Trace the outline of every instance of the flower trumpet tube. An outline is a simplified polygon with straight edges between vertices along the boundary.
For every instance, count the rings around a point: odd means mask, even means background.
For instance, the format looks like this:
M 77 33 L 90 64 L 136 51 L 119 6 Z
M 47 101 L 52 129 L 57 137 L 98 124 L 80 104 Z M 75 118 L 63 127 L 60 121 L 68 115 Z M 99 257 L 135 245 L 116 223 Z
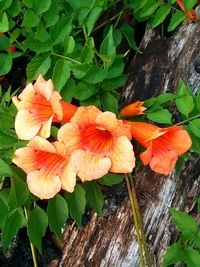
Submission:
M 135 102 L 121 109 L 120 114 L 120 116 L 125 117 L 130 117 L 144 114 L 144 111 L 147 109 L 143 106 L 144 102 L 138 101 Z
M 75 171 L 82 181 L 88 181 L 99 178 L 109 172 L 120 173 L 128 173 L 132 171 L 135 165 L 135 159 L 132 145 L 130 141 L 131 137 L 130 125 L 124 125 L 122 121 L 117 119 L 115 114 L 111 112 L 102 112 L 97 108 L 93 106 L 87 107 L 79 107 L 72 118 L 70 122 L 61 127 L 58 133 L 58 138 L 59 142 L 63 142 L 65 145 L 67 150 L 71 151 L 71 156 L 70 163 L 74 171 Z
M 69 121 L 75 112 L 77 108 L 73 105 L 66 102 L 62 101 L 59 93 L 54 90 L 54 86 L 51 80 L 45 81 L 41 74 L 36 81 L 33 86 L 30 82 L 23 91 L 18 97 L 13 97 L 13 102 L 17 108 L 18 112 L 15 121 L 15 126 L 16 132 L 19 138 L 25 140 L 29 140 L 38 135 L 47 139 L 50 135 L 50 130 L 52 122 L 65 122 Z
M 183 154 L 190 149 L 192 143 L 189 135 L 187 131 L 183 130 L 182 126 L 174 126 L 167 128 L 160 128 L 156 126 L 147 123 L 139 122 L 125 122 L 131 125 L 131 131 L 132 135 L 140 144 L 146 148 L 146 150 L 140 154 L 140 158 L 145 166 L 146 165 L 149 164 L 151 169 L 156 172 L 161 174 L 168 175 L 172 170 L 174 168 L 179 156 Z
M 41 199 L 49 199 L 55 196 L 61 189 L 65 190 L 69 192 L 73 192 L 76 181 L 76 173 L 72 169 L 69 162 L 70 155 L 66 151 L 64 144 L 60 144 L 59 142 L 55 142 L 51 143 L 41 137 L 37 136 L 30 140 L 26 147 L 17 149 L 14 155 L 13 162 L 27 173 L 27 182 L 30 192 Z

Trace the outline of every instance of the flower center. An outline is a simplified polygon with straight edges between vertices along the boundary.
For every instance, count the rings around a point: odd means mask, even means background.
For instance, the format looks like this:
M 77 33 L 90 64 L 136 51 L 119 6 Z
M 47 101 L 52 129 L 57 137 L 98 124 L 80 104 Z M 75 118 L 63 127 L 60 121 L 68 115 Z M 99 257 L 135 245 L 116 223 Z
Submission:
M 101 153 L 106 154 L 112 148 L 113 144 L 113 137 L 111 133 L 105 129 L 101 127 L 94 125 L 90 125 L 82 129 L 81 134 L 81 138 L 82 144 L 84 149 L 88 149 L 96 153 Z

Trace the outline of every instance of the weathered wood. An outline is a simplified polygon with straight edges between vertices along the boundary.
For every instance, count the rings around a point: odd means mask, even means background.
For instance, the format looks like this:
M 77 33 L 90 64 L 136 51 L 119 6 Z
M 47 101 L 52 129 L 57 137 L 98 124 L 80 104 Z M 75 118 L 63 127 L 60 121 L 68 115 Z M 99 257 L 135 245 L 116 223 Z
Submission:
M 173 35 L 167 38 L 163 39 L 154 31 L 147 29 L 146 33 L 142 41 L 141 46 L 143 54 L 135 56 L 129 69 L 130 73 L 127 83 L 123 90 L 122 102 L 127 104 L 136 100 L 142 100 L 158 94 L 162 92 L 172 92 L 176 90 L 179 79 L 183 79 L 195 92 L 200 84 L 200 28 L 199 24 L 190 24 L 184 23 Z M 133 175 L 136 185 L 139 200 L 142 211 L 145 230 L 153 264 L 157 267 L 161 265 L 163 255 L 170 243 L 176 239 L 177 233 L 173 224 L 168 210 L 168 206 L 174 207 L 194 214 L 194 206 L 197 198 L 200 192 L 200 159 L 196 157 L 196 160 L 186 162 L 185 166 L 182 170 L 178 178 L 173 173 L 166 177 L 154 173 L 147 167 L 136 167 Z M 60 266 L 71 267 L 81 266 L 92 267 L 119 267 L 140 266 L 138 250 L 130 205 L 127 196 L 115 212 L 99 219 L 94 212 L 90 214 L 90 221 L 83 229 L 79 229 L 74 225 L 66 226 L 64 232 L 64 246 L 62 258 L 60 262 Z

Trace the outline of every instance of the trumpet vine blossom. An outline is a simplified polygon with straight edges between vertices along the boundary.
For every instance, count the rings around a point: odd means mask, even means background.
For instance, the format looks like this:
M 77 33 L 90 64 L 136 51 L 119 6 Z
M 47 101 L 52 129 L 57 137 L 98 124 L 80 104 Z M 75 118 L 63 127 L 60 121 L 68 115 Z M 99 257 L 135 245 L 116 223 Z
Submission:
M 147 109 L 143 106 L 144 102 L 138 101 L 135 102 L 123 108 L 120 112 L 120 116 L 125 117 L 130 117 L 144 114 L 144 111 Z
M 51 79 L 47 81 L 40 75 L 33 86 L 30 82 L 23 91 L 18 97 L 13 97 L 13 102 L 17 108 L 18 112 L 15 121 L 15 126 L 16 132 L 19 138 L 25 140 L 29 140 L 35 136 L 38 135 L 47 139 L 50 135 L 50 131 L 52 122 L 66 122 L 70 120 L 77 108 L 73 105 L 66 102 L 62 101 L 59 93 L 54 90 L 54 86 Z
M 69 163 L 69 155 L 66 150 L 64 145 L 56 141 L 52 143 L 41 137 L 37 136 L 30 141 L 26 147 L 17 149 L 14 155 L 13 162 L 27 173 L 27 182 L 30 192 L 41 199 L 49 199 L 55 196 L 61 189 L 65 190 L 69 192 L 73 192 L 76 181 L 76 173 L 72 169 Z
M 149 164 L 151 169 L 156 172 L 161 174 L 168 175 L 172 170 L 174 168 L 179 156 L 183 154 L 190 149 L 192 143 L 189 135 L 187 131 L 183 130 L 182 126 L 174 126 L 167 128 L 160 128 L 156 126 L 147 123 L 139 122 L 128 122 L 131 126 L 132 135 L 140 144 L 147 149 L 139 155 L 144 165 Z
M 93 106 L 88 107 L 79 107 L 72 118 L 70 122 L 61 127 L 58 133 L 58 138 L 59 142 L 63 142 L 65 145 L 67 150 L 71 152 L 70 164 L 82 181 L 88 181 L 99 178 L 109 172 L 120 173 L 127 173 L 132 171 L 135 165 L 135 159 L 132 145 L 130 141 L 131 137 L 130 125 L 124 125 L 122 121 L 117 119 L 115 114 L 111 112 L 102 112 L 97 108 Z

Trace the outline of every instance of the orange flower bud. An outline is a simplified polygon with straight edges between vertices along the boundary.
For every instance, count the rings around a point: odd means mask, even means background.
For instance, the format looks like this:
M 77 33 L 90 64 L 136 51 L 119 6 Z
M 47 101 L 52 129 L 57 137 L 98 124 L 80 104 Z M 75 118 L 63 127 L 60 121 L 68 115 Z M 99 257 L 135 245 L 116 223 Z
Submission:
M 130 117 L 140 115 L 145 113 L 143 112 L 147 109 L 143 106 L 144 102 L 138 101 L 135 102 L 125 107 L 120 111 L 120 115 L 123 117 Z

